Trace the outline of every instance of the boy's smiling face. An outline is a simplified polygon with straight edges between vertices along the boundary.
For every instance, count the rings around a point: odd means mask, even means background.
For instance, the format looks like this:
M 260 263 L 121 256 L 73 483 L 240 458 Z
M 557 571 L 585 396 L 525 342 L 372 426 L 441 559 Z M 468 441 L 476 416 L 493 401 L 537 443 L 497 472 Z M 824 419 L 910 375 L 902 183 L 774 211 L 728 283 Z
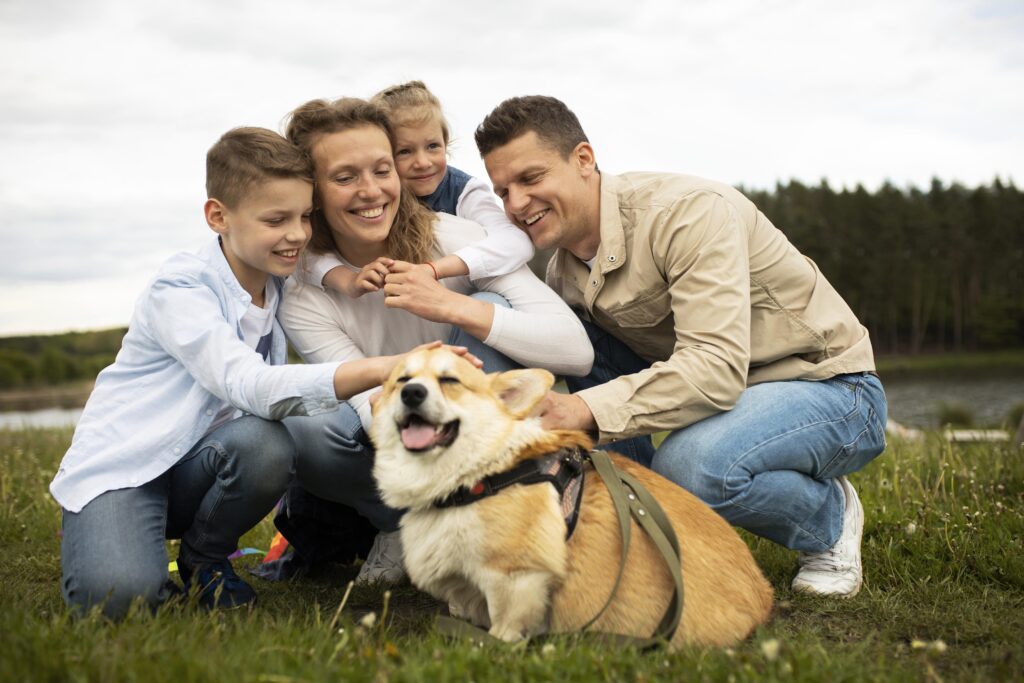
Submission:
M 241 284 L 256 302 L 260 302 L 269 275 L 286 277 L 294 271 L 301 252 L 311 237 L 312 185 L 307 181 L 296 178 L 270 179 L 252 188 L 234 208 L 229 208 L 216 199 L 209 199 L 206 204 L 206 216 L 211 229 L 221 235 L 223 252 L 233 272 Z

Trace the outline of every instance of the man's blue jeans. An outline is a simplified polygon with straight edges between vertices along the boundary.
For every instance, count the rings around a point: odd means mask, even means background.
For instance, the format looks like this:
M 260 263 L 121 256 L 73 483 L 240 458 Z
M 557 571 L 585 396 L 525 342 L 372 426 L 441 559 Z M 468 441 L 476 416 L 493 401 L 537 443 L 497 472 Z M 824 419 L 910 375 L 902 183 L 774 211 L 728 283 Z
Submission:
M 165 538 L 181 538 L 179 560 L 192 564 L 222 561 L 237 548 L 239 538 L 271 511 L 294 475 L 295 443 L 281 423 L 246 415 L 222 425 L 197 443 L 171 470 L 142 486 L 108 491 L 89 502 L 79 513 L 63 511 L 63 536 L 61 547 L 64 600 L 75 610 L 86 610 L 100 604 L 105 615 L 115 619 L 123 616 L 134 599 L 141 598 L 153 608 L 163 602 L 176 590 L 169 577 Z
M 352 507 L 379 529 L 386 532 L 397 531 L 403 511 L 388 507 L 381 501 L 372 472 L 374 461 L 374 449 L 357 413 L 348 402 L 343 402 L 337 411 L 313 417 L 291 417 L 283 420 L 298 446 L 297 478 L 302 487 L 317 497 Z M 453 328 L 446 343 L 466 347 L 483 362 L 485 372 L 505 371 L 519 366 L 502 354 L 458 328 Z M 501 296 L 486 292 L 477 292 L 473 298 L 509 308 L 508 302 Z
M 648 461 L 654 470 L 698 496 L 731 523 L 789 548 L 817 553 L 833 546 L 841 532 L 844 500 L 835 478 L 861 469 L 884 450 L 887 403 L 879 378 L 871 373 L 844 374 L 822 381 L 781 381 L 748 386 L 732 410 L 715 415 L 670 433 Z M 621 342 L 592 323 L 584 321 L 595 350 L 594 371 L 581 382 L 567 380 L 571 389 L 580 384 L 591 385 L 650 366 Z M 644 463 L 644 448 L 640 439 L 640 457 L 633 457 Z

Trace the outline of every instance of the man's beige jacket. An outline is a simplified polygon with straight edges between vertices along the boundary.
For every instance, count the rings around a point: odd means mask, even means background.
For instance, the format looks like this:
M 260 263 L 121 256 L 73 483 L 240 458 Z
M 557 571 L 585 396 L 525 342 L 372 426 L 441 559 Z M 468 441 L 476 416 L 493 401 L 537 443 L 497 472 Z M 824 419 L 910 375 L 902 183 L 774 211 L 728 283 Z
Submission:
M 594 414 L 602 442 L 684 427 L 706 417 L 731 408 L 747 385 L 780 380 L 821 380 L 840 374 L 875 370 L 868 332 L 813 262 L 801 254 L 742 193 L 727 185 L 690 176 L 653 173 L 630 173 L 617 176 L 601 173 L 600 244 L 592 269 L 564 249 L 557 250 L 548 265 L 547 282 L 566 302 L 652 363 L 651 368 L 578 393 Z

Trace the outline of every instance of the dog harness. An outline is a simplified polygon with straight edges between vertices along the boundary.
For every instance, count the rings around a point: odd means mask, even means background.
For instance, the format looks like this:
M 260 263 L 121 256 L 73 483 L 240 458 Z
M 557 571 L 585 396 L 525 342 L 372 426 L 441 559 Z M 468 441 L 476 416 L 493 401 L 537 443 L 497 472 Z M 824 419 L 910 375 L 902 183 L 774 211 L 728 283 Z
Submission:
M 461 487 L 445 498 L 432 504 L 437 508 L 464 506 L 493 495 L 510 486 L 543 483 L 551 483 L 559 493 L 561 510 L 567 527 L 566 539 L 571 538 L 578 519 L 583 490 L 583 467 L 584 455 L 579 448 L 563 449 L 540 458 L 525 460 L 510 470 L 485 477 L 470 487 Z
M 637 638 L 608 633 L 600 634 L 611 642 L 640 648 L 644 650 L 661 646 L 671 641 L 681 621 L 684 603 L 684 588 L 682 579 L 680 547 L 670 520 L 658 502 L 640 481 L 630 474 L 615 467 L 608 454 L 602 451 L 583 452 L 578 448 L 562 450 L 539 459 L 525 461 L 512 470 L 485 478 L 470 488 L 462 487 L 443 500 L 434 502 L 434 507 L 449 507 L 469 504 L 514 484 L 550 481 L 562 494 L 564 512 L 567 486 L 555 482 L 579 480 L 571 522 L 567 516 L 567 539 L 575 527 L 582 495 L 582 469 L 584 461 L 589 461 L 605 484 L 616 512 L 622 545 L 618 575 L 605 605 L 579 630 L 587 631 L 610 606 L 618 590 L 624 572 L 630 544 L 632 521 L 645 532 L 664 560 L 673 582 L 673 592 L 659 624 L 650 638 Z M 443 634 L 460 638 L 468 638 L 481 645 L 487 641 L 500 642 L 484 631 L 464 621 L 444 616 L 437 616 L 436 626 Z

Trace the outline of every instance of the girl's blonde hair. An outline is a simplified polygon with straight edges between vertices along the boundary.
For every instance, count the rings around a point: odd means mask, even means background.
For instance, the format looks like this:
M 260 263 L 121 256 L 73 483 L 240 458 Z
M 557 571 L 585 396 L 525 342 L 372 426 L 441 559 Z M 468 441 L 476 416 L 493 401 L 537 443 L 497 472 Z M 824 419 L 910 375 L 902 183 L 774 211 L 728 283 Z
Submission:
M 302 104 L 288 114 L 285 136 L 312 160 L 312 146 L 323 136 L 366 126 L 376 127 L 385 132 L 393 148 L 394 138 L 392 126 L 384 109 L 375 103 L 356 98 L 343 98 L 332 101 L 317 99 Z M 387 256 L 416 264 L 428 261 L 432 258 L 436 242 L 434 231 L 435 214 L 424 206 L 402 185 L 397 214 L 385 243 Z M 313 232 L 309 247 L 314 253 L 326 253 L 336 249 L 334 235 L 323 214 L 319 201 L 315 201 L 312 222 Z
M 436 118 L 440 124 L 444 143 L 447 148 L 450 141 L 450 130 L 438 99 L 422 81 L 414 80 L 409 82 L 389 87 L 375 94 L 370 101 L 380 105 L 387 114 L 392 126 L 422 125 L 432 118 Z

